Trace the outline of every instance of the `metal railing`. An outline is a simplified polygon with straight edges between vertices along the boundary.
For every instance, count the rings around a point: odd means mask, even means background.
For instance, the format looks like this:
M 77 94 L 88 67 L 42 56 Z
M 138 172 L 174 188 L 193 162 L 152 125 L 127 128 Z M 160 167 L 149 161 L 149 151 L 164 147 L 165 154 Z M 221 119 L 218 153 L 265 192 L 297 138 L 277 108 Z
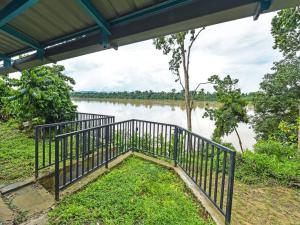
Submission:
M 86 120 L 100 118 L 107 118 L 114 117 L 109 115 L 96 114 L 88 113 L 76 112 L 75 119 L 76 120 Z
M 128 120 L 120 122 L 108 124 L 101 126 L 63 134 L 55 136 L 55 199 L 59 200 L 59 191 L 103 165 L 107 167 L 109 162 L 118 156 L 131 150 L 141 152 L 153 156 L 173 161 L 175 165 L 180 167 L 191 179 L 213 204 L 218 211 L 225 217 L 226 224 L 230 224 L 233 193 L 234 174 L 235 164 L 235 152 L 223 146 L 180 127 L 175 125 L 150 121 L 136 120 Z
M 52 166 L 55 162 L 55 136 L 58 135 L 78 130 L 86 129 L 92 127 L 96 127 L 115 122 L 114 116 L 99 115 L 95 114 L 80 113 L 76 113 L 76 120 L 56 123 L 39 125 L 35 127 L 35 177 L 37 178 L 39 175 L 39 170 Z M 62 159 L 62 153 L 60 156 L 60 162 Z M 85 118 L 91 118 L 89 119 L 83 119 Z

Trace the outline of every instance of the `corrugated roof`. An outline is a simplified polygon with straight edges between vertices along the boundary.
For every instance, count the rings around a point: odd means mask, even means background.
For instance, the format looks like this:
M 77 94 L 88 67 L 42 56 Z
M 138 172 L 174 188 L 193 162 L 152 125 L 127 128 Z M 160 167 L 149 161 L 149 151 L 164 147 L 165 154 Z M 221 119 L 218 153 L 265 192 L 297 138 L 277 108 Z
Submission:
M 111 47 L 115 47 L 179 31 L 209 25 L 253 15 L 259 5 L 257 0 L 228 0 L 224 1 L 214 0 L 109 0 L 93 0 L 0 0 L 0 56 L 4 55 L 8 58 L 25 53 L 44 50 L 44 59 L 39 58 L 42 53 L 14 62 L 12 67 L 6 68 L 0 68 L 0 72 L 9 72 L 35 65 L 42 64 L 105 49 L 102 45 L 107 35 Z M 1 27 L 1 20 L 8 7 L 15 3 L 17 5 L 16 10 L 23 4 L 27 4 L 23 11 L 13 12 L 5 26 L 9 26 L 9 32 Z M 271 11 L 299 4 L 299 0 L 274 0 L 268 11 Z M 90 4 L 97 13 L 100 20 L 96 21 L 92 14 L 82 7 L 79 1 Z M 108 35 L 99 25 L 99 21 L 105 21 L 104 25 L 109 31 Z M 8 34 L 12 28 L 14 33 Z

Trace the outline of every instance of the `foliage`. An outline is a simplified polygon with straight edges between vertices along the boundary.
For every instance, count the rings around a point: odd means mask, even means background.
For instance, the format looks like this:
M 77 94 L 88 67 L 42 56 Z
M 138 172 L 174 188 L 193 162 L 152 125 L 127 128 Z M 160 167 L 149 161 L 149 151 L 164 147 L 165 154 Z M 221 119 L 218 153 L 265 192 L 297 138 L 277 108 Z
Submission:
M 290 145 L 283 143 L 270 139 L 266 141 L 259 140 L 254 146 L 254 150 L 256 153 L 269 155 L 270 156 L 276 156 L 279 161 L 289 160 L 297 158 L 298 151 L 296 145 Z
M 70 97 L 70 91 L 72 91 L 72 85 L 76 84 L 73 79 L 63 74 L 64 67 L 59 65 L 55 65 L 51 66 L 42 66 L 36 67 L 23 71 L 20 80 L 13 79 L 11 82 L 17 89 L 14 99 L 15 106 L 14 111 L 15 116 L 22 121 L 42 120 L 47 123 L 69 120 L 72 118 L 77 108 L 73 104 Z
M 202 218 L 207 216 L 202 208 L 191 198 L 190 193 L 181 180 L 173 173 L 161 167 L 149 162 L 132 157 L 126 160 L 119 166 L 110 172 L 86 187 L 80 192 L 63 199 L 55 209 L 48 214 L 50 224 L 148 224 L 213 224 L 212 220 Z
M 35 157 L 34 146 L 34 139 L 28 138 L 27 134 L 23 133 L 19 131 L 15 122 L 10 121 L 3 123 L 0 122 L 0 185 L 4 183 L 11 183 L 23 180 L 30 177 L 34 176 L 34 161 Z
M 263 154 L 247 151 L 242 154 L 239 154 L 237 158 L 236 165 L 235 177 L 246 183 L 251 184 L 257 184 L 255 183 L 265 184 L 278 183 L 284 185 L 291 185 L 294 183 L 300 183 L 300 165 L 299 160 L 285 160 L 281 161 L 274 155 L 269 155 L 262 153 Z
M 238 79 L 232 79 L 228 74 L 223 80 L 219 78 L 219 76 L 215 75 L 211 77 L 210 76 L 209 81 L 214 84 L 214 88 L 216 92 L 217 101 L 222 103 L 222 106 L 216 109 L 205 108 L 206 112 L 205 111 L 204 117 L 209 117 L 210 119 L 215 121 L 215 129 L 213 133 L 213 139 L 215 140 L 219 139 L 223 136 L 235 131 L 239 139 L 240 143 L 241 150 L 243 151 L 242 145 L 237 131 L 238 123 L 242 122 L 247 123 L 248 121 L 247 111 L 246 109 L 247 103 L 242 97 L 240 89 L 236 88 L 236 84 L 238 83 Z
M 7 119 L 9 115 L 8 108 L 9 99 L 7 98 L 12 94 L 13 90 L 12 89 L 7 82 L 7 80 L 3 77 L 0 76 L 0 120 L 5 120 Z
M 286 9 L 279 11 L 272 21 L 272 29 L 271 31 L 273 36 L 275 40 L 275 43 L 274 48 L 279 48 L 285 55 L 294 54 L 298 51 L 300 50 L 300 8 L 299 6 L 294 8 Z
M 274 72 L 264 76 L 263 80 L 260 84 L 260 89 L 254 100 L 254 108 L 255 114 L 253 118 L 254 129 L 257 135 L 257 138 L 266 140 L 271 136 L 279 140 L 285 142 L 291 138 L 291 133 L 289 131 L 284 138 L 283 136 L 284 132 L 278 132 L 280 123 L 291 124 L 296 124 L 296 121 L 299 116 L 300 92 L 300 58 L 295 56 L 293 57 L 289 57 L 279 62 L 275 63 L 272 69 Z M 294 129 L 294 135 L 296 135 L 297 129 Z

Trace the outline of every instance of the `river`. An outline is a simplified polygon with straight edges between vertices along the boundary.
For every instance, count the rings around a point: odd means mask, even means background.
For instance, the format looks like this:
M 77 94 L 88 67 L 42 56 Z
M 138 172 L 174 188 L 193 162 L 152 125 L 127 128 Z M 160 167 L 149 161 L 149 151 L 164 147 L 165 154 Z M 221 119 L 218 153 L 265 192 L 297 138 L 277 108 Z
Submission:
M 183 127 L 186 127 L 186 116 L 183 102 L 179 101 L 144 100 L 119 100 L 73 99 L 73 102 L 78 106 L 77 110 L 81 112 L 103 114 L 116 116 L 116 121 L 131 119 L 137 119 L 148 120 L 167 123 L 176 124 Z M 206 104 L 205 102 L 197 102 L 192 114 L 192 120 L 193 132 L 194 132 L 204 137 L 210 138 L 214 129 L 214 122 L 207 118 L 203 118 Z M 249 124 L 239 123 L 238 129 L 244 148 L 251 149 L 255 143 L 255 133 Z M 232 143 L 237 150 L 240 149 L 237 138 L 235 133 L 231 133 L 231 134 L 223 138 L 223 141 Z M 218 107 L 218 103 L 209 103 L 210 107 Z M 253 114 L 253 110 L 249 107 L 248 112 L 249 115 Z

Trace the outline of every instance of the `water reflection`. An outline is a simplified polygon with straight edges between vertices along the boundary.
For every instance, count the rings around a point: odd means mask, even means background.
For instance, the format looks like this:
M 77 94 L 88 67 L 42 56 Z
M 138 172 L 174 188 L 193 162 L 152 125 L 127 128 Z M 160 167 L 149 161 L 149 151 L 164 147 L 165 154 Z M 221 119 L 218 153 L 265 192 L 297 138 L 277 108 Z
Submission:
M 113 115 L 116 117 L 116 121 L 119 121 L 133 118 L 138 119 L 149 120 L 168 123 L 176 124 L 183 127 L 186 127 L 186 121 L 185 110 L 183 101 L 178 101 L 142 100 L 116 100 L 114 99 L 110 100 L 80 99 L 73 99 L 74 103 L 78 106 L 78 111 L 83 112 L 95 113 Z M 196 102 L 193 112 L 192 122 L 193 126 L 193 131 L 207 138 L 211 137 L 214 127 L 214 122 L 206 118 L 202 118 L 206 104 L 210 107 L 217 107 L 220 105 L 215 102 Z M 240 134 L 244 147 L 245 148 L 251 148 L 255 142 L 253 130 L 246 124 L 239 124 L 238 130 Z M 238 150 L 239 148 L 238 140 L 234 132 L 228 136 L 224 137 L 224 141 L 233 143 L 233 144 Z M 250 106 L 247 112 L 252 115 L 253 111 Z

